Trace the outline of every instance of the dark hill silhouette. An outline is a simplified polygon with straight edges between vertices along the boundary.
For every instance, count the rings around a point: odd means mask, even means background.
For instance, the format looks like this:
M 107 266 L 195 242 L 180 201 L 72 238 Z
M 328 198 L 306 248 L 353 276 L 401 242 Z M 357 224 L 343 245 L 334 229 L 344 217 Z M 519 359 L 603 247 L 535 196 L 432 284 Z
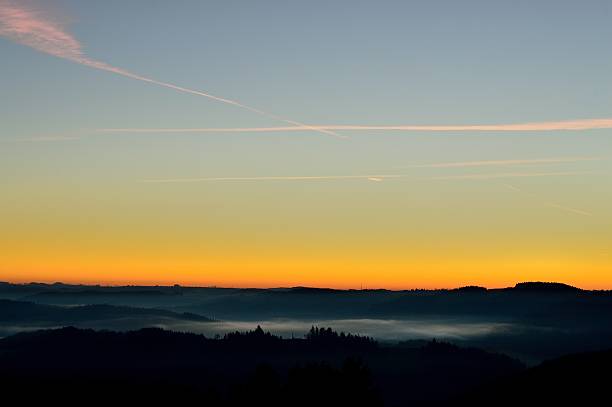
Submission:
M 296 287 L 293 287 L 286 291 L 288 291 L 292 293 L 306 293 L 322 294 L 327 293 L 331 294 L 336 293 L 343 290 L 341 290 L 326 288 L 317 288 L 309 287 L 300 286 Z
M 464 292 L 471 293 L 485 293 L 487 292 L 487 288 L 478 286 L 464 286 L 450 291 Z
M 549 282 L 525 282 L 523 283 L 517 283 L 514 288 L 515 291 L 547 292 L 568 292 L 572 293 L 578 292 L 583 290 L 576 287 L 569 285 L 561 283 Z
M 0 340 L 0 390 L 6 400 L 16 394 L 23 403 L 60 401 L 70 404 L 92 399 L 98 402 L 132 401 L 158 403 L 163 401 L 177 404 L 228 405 L 261 404 L 275 406 L 337 405 L 376 406 L 430 402 L 440 403 L 465 390 L 522 371 L 522 364 L 505 356 L 433 342 L 417 348 L 381 346 L 370 338 L 336 332 L 327 328 L 314 328 L 304 339 L 282 339 L 258 329 L 245 333 L 232 333 L 216 340 L 199 335 L 152 329 L 121 333 L 70 328 L 23 333 Z

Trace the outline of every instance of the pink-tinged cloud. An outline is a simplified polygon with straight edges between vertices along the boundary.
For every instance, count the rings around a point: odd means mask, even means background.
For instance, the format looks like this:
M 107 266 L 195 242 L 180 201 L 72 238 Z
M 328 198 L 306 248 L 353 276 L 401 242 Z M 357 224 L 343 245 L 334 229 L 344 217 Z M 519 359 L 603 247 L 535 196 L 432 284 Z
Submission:
M 220 102 L 236 106 L 266 117 L 289 124 L 305 130 L 310 130 L 329 135 L 340 136 L 334 131 L 316 128 L 300 122 L 284 118 L 237 101 L 221 97 L 143 76 L 89 57 L 84 52 L 81 43 L 61 25 L 39 11 L 26 8 L 22 5 L 9 0 L 0 0 L 0 35 L 15 42 L 32 48 L 38 51 L 61 58 L 86 66 L 124 76 L 130 78 L 164 87 L 181 92 L 205 97 Z
M 312 125 L 308 128 L 324 131 L 386 131 L 409 132 L 534 132 L 557 131 L 571 131 L 605 129 L 612 129 L 612 117 L 602 119 L 591 119 L 564 121 L 517 123 L 513 124 L 461 125 Z M 297 132 L 306 130 L 307 128 L 296 126 L 288 127 L 250 127 L 228 128 L 121 128 L 99 129 L 104 132 L 131 133 L 259 133 L 282 132 Z

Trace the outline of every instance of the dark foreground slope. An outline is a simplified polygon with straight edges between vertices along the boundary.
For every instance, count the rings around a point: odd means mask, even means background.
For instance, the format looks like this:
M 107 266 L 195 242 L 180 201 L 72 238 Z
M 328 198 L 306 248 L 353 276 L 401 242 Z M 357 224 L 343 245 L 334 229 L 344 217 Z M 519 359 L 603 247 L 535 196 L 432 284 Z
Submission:
M 64 404 L 134 402 L 139 404 L 166 402 L 176 405 L 242 405 L 299 406 L 353 405 L 357 406 L 396 405 L 436 405 L 446 402 L 475 387 L 490 385 L 496 380 L 504 380 L 523 370 L 522 364 L 505 356 L 433 342 L 418 347 L 382 346 L 367 338 L 333 333 L 330 329 L 313 330 L 305 339 L 283 339 L 265 333 L 260 329 L 244 334 L 230 334 L 218 339 L 210 339 L 203 336 L 151 329 L 122 333 L 66 328 L 20 334 L 0 340 L 0 391 L 7 400 L 14 397 L 26 404 L 37 402 L 51 403 L 58 401 Z
M 610 396 L 609 392 L 612 364 L 612 349 L 607 351 L 591 352 L 568 355 L 560 358 L 545 362 L 540 365 L 522 372 L 510 378 L 497 381 L 496 383 L 471 391 L 466 395 L 455 400 L 454 404 L 476 406 L 489 406 L 493 405 L 505 407 L 524 405 L 555 406 L 563 406 L 567 405 L 582 406 L 610 405 Z

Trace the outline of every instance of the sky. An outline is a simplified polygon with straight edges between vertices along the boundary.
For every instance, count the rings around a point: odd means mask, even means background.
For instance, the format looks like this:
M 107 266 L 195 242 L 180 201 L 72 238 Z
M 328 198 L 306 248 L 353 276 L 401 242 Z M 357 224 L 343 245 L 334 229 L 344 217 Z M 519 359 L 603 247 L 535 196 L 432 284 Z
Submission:
M 428 288 L 476 284 L 496 288 L 530 280 L 565 282 L 585 288 L 612 289 L 612 4 L 606 0 L 473 1 L 240 1 L 0 0 L 0 280 L 119 284 L 175 284 L 249 287 L 308 286 L 348 288 Z

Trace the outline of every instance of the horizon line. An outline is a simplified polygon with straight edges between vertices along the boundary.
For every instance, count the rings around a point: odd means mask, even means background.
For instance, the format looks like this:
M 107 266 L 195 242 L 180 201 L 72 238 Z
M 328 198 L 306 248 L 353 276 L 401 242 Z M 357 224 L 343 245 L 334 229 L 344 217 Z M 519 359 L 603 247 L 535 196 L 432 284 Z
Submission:
M 51 286 L 55 285 L 109 288 L 183 288 L 206 289 L 262 290 L 303 289 L 340 291 L 389 291 L 393 292 L 414 291 L 449 291 L 467 288 L 478 288 L 488 290 L 499 290 L 515 288 L 520 284 L 551 284 L 562 285 L 584 291 L 612 291 L 612 288 L 608 289 L 593 289 L 583 288 L 577 285 L 556 281 L 526 280 L 517 282 L 513 285 L 499 286 L 491 286 L 471 284 L 447 287 L 427 288 L 410 288 L 396 289 L 380 287 L 372 288 L 367 287 L 353 288 L 337 288 L 326 286 L 311 286 L 305 285 L 283 286 L 232 286 L 179 284 L 179 283 L 150 284 L 100 283 L 67 283 L 60 281 L 38 281 L 20 282 L 16 281 L 0 280 L 0 284 L 21 285 L 21 286 L 32 285 L 42 285 Z

